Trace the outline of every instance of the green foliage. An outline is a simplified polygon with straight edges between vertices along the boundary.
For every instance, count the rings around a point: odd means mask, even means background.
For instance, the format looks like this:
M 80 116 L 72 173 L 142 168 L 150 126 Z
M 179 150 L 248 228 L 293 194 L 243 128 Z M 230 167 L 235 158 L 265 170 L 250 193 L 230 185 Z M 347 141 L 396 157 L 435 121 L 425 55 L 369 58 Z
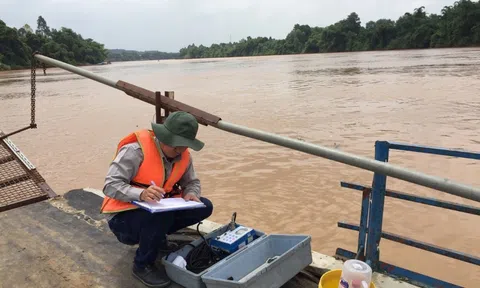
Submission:
M 20 67 L 29 65 L 30 61 L 28 56 L 30 52 L 30 48 L 20 38 L 17 33 L 16 29 L 8 27 L 4 22 L 0 20 L 0 65 L 1 69 L 6 69 Z
M 37 22 L 37 28 L 34 33 L 31 27 L 27 24 L 19 29 L 9 27 L 0 19 L 0 70 L 30 67 L 31 53 L 37 51 L 49 57 L 71 64 L 75 65 L 96 64 L 104 61 L 107 56 L 107 51 L 102 44 L 96 42 L 91 39 L 85 39 L 79 34 L 68 28 L 63 27 L 59 30 L 51 29 L 43 17 L 39 16 Z
M 39 15 L 35 32 L 27 24 L 18 29 L 9 27 L 0 19 L 0 70 L 20 68 L 30 66 L 31 52 L 37 51 L 45 55 L 73 65 L 96 64 L 106 61 L 125 61 L 187 58 L 208 58 L 312 53 L 402 49 L 454 47 L 462 47 L 480 45 L 480 1 L 460 0 L 451 5 L 443 8 L 440 15 L 426 13 L 424 6 L 414 9 L 413 13 L 406 13 L 396 20 L 384 19 L 369 22 L 362 26 L 359 15 L 353 11 L 346 18 L 326 27 L 311 27 L 307 25 L 296 24 L 284 39 L 274 39 L 270 37 L 248 37 L 237 42 L 213 44 L 209 47 L 192 44 L 183 48 L 177 53 L 169 53 L 157 51 L 137 51 L 117 49 L 106 50 L 103 45 L 90 39 L 86 39 L 69 28 L 51 29 L 43 17 Z
M 180 58 L 198 58 L 225 57 L 311 53 L 357 51 L 399 49 L 436 48 L 443 47 L 460 47 L 480 45 L 480 1 L 460 0 L 449 6 L 444 7 L 440 15 L 433 14 L 427 15 L 424 7 L 415 8 L 413 13 L 406 13 L 396 21 L 385 19 L 380 19 L 375 22 L 371 21 L 362 26 L 359 16 L 353 12 L 344 19 L 327 27 L 313 27 L 296 24 L 286 38 L 281 40 L 263 37 L 242 39 L 238 42 L 214 44 L 209 47 L 192 45 L 180 49 Z
M 108 49 L 108 61 L 129 61 L 150 60 L 173 59 L 179 58 L 179 53 L 172 53 L 156 51 L 143 51 L 143 52 L 131 50 L 117 49 Z
M 131 50 L 117 49 L 108 49 L 108 61 L 128 61 L 151 60 L 174 59 L 178 59 L 180 55 L 179 53 L 172 53 L 156 51 L 143 51 L 143 52 Z

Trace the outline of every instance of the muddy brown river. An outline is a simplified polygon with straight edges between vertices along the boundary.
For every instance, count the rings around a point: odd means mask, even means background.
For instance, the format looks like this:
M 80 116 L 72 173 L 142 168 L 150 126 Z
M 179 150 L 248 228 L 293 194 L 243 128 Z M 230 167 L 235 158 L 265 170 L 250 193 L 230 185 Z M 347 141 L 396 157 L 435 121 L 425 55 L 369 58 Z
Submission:
M 175 91 L 175 99 L 217 115 L 226 121 L 373 158 L 375 141 L 384 140 L 461 149 L 480 152 L 480 49 L 438 49 L 424 50 L 209 59 L 154 61 L 115 63 L 104 66 L 90 66 L 85 69 L 114 80 L 123 80 L 151 90 Z M 201 126 L 198 137 L 206 143 L 204 150 L 193 153 L 195 167 L 202 182 L 203 196 L 210 198 L 215 206 L 211 220 L 227 224 L 233 211 L 237 211 L 237 221 L 269 233 L 306 233 L 312 235 L 312 249 L 332 256 L 337 247 L 355 251 L 358 232 L 337 228 L 337 221 L 360 223 L 361 192 L 339 187 L 341 180 L 371 186 L 373 173 L 332 161 L 225 132 L 212 127 Z M 71 189 L 87 187 L 102 189 L 104 177 L 118 141 L 125 135 L 136 129 L 149 127 L 155 116 L 155 108 L 117 90 L 59 69 L 47 69 L 47 76 L 38 70 L 36 112 L 38 129 L 26 131 L 11 137 L 36 167 L 55 191 L 60 195 Z M 480 217 L 395 199 L 386 198 L 383 230 L 480 257 Z M 467 287 L 475 287 L 480 280 L 480 267 L 382 239 L 380 250 L 381 260 Z M 390 162 L 429 174 L 449 178 L 469 185 L 480 186 L 480 161 L 406 152 L 390 151 Z M 30 71 L 0 72 L 0 129 L 9 132 L 30 124 Z M 478 203 L 388 177 L 387 188 L 479 207 Z

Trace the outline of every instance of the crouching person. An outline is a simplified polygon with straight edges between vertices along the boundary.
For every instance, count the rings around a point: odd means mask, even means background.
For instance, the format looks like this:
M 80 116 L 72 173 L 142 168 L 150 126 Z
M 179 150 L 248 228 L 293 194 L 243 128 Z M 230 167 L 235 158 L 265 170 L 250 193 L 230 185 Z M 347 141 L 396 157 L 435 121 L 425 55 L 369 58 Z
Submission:
M 120 242 L 129 245 L 139 245 L 133 260 L 132 274 L 146 285 L 152 287 L 167 287 L 171 281 L 154 264 L 160 250 L 169 250 L 169 245 L 166 239 L 166 235 L 195 224 L 209 217 L 213 210 L 213 205 L 207 198 L 201 197 L 201 187 L 200 182 L 196 175 L 189 149 L 200 151 L 205 144 L 197 139 L 198 123 L 191 114 L 184 112 L 174 112 L 169 115 L 163 124 L 152 123 L 152 130 L 145 129 L 134 132 L 122 139 L 118 145 L 115 157 L 108 170 L 103 191 L 105 195 L 100 212 L 109 214 L 109 227 Z M 132 200 L 149 202 L 158 201 L 165 197 L 181 197 L 187 200 L 203 202 L 206 207 L 196 209 L 164 212 L 160 213 L 151 213 L 131 203 Z

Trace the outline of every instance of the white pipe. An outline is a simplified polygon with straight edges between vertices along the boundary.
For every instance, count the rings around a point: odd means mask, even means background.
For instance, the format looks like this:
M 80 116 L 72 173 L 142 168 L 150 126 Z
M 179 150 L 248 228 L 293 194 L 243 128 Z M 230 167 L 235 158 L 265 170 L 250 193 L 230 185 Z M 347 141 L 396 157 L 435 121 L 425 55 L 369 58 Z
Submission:
M 34 57 L 38 59 L 40 61 L 63 69 L 71 72 L 91 79 L 101 83 L 118 89 L 116 86 L 117 81 L 112 80 L 95 74 L 91 72 L 69 64 L 38 54 L 35 54 Z
M 464 198 L 480 202 L 480 190 L 479 188 L 457 183 L 446 178 L 442 178 L 425 174 L 387 163 L 341 151 L 320 146 L 267 132 L 246 127 L 230 123 L 220 120 L 216 125 L 210 124 L 219 129 L 232 133 L 274 144 L 321 157 L 353 166 L 382 174 L 441 191 Z M 64 69 L 73 73 L 78 74 L 122 91 L 116 84 L 117 82 L 72 65 L 42 55 L 36 54 L 35 57 L 40 61 Z
M 217 125 L 219 129 L 247 137 L 255 139 L 300 151 L 349 165 L 379 173 L 427 187 L 435 189 L 464 198 L 480 202 L 480 189 L 462 184 L 454 182 L 446 178 L 442 178 L 425 174 L 387 163 L 341 151 L 305 142 L 271 133 L 242 126 L 230 123 L 221 120 Z

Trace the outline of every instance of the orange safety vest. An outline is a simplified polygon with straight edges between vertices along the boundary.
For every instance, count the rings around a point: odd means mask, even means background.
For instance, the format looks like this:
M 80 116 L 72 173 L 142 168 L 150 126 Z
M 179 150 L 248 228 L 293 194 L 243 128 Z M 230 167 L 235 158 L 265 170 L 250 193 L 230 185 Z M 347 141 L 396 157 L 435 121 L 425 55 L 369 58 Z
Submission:
M 172 171 L 168 179 L 165 182 L 165 170 L 162 157 L 158 149 L 154 139 L 154 134 L 152 130 L 145 130 L 147 129 L 134 132 L 123 138 L 119 143 L 114 158 L 116 156 L 121 147 L 127 144 L 137 142 L 140 144 L 144 157 L 143 161 L 140 166 L 137 173 L 132 179 L 132 183 L 138 183 L 146 187 L 150 186 L 151 181 L 154 181 L 159 187 L 161 183 L 166 193 L 170 193 L 173 189 L 174 185 L 179 181 L 185 172 L 189 164 L 190 158 L 190 154 L 187 148 L 181 155 L 181 160 L 173 165 Z M 136 209 L 139 207 L 129 202 L 126 202 L 105 196 L 100 211 L 102 213 L 114 213 Z M 182 197 L 180 195 L 173 197 Z

